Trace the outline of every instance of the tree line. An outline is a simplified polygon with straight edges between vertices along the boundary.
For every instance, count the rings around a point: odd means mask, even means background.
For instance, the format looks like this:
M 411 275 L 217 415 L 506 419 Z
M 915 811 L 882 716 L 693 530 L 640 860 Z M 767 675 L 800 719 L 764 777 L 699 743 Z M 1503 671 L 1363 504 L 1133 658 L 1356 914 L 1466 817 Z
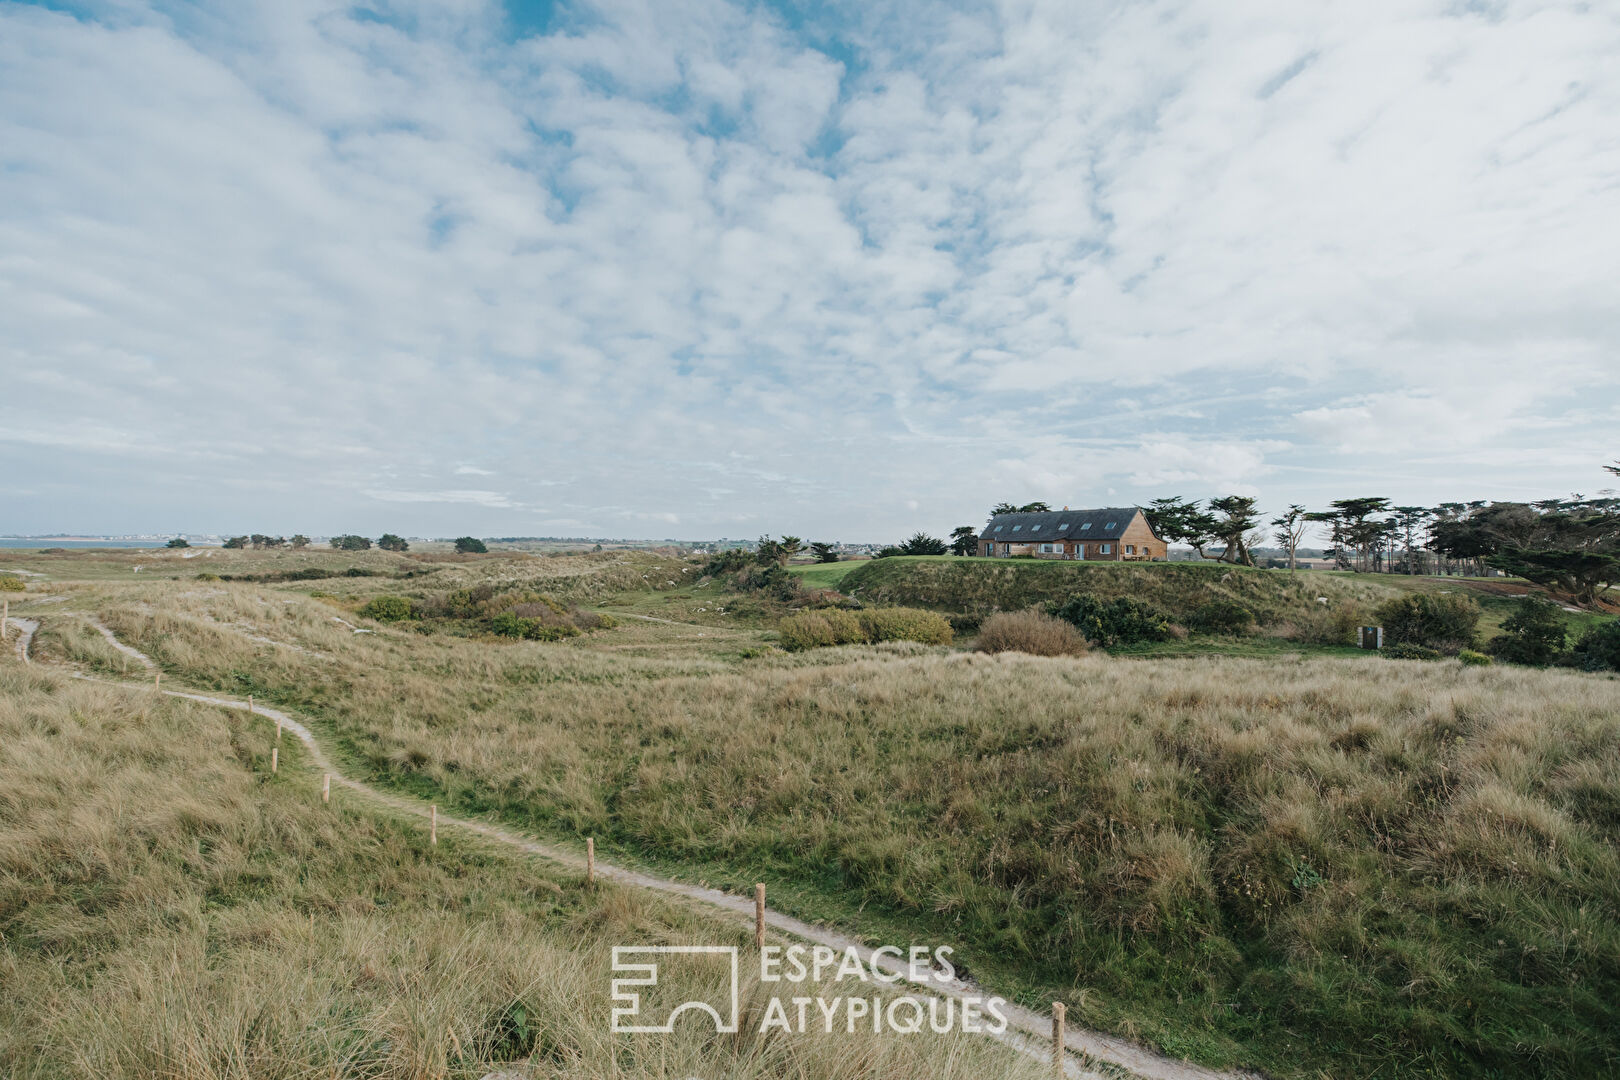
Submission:
M 1255 498 L 1233 494 L 1198 501 L 1180 497 L 1158 498 L 1141 508 L 1155 534 L 1168 543 L 1188 546 L 1202 559 L 1254 567 L 1254 549 L 1270 540 L 1286 553 L 1288 569 L 1298 569 L 1297 552 L 1310 526 L 1325 526 L 1329 541 L 1325 554 L 1337 569 L 1359 572 L 1417 574 L 1483 573 L 1496 569 L 1589 602 L 1620 582 L 1620 498 L 1606 491 L 1594 498 L 1582 495 L 1531 502 L 1488 501 L 1448 502 L 1435 506 L 1397 505 L 1387 497 L 1360 497 L 1334 500 L 1321 510 L 1294 503 L 1276 517 L 1265 519 Z M 883 548 L 878 555 L 974 555 L 979 529 L 965 524 L 954 529 L 949 542 L 920 532 L 902 543 Z M 989 516 L 1051 511 L 1048 502 L 997 503 Z M 1602 469 L 1620 477 L 1620 462 Z
M 259 534 L 246 534 L 226 539 L 222 546 L 228 549 L 240 549 L 269 550 L 287 548 L 302 550 L 311 543 L 309 537 L 299 534 L 289 538 Z M 343 534 L 329 538 L 328 544 L 332 549 L 347 551 L 369 550 L 374 544 L 370 538 L 357 534 Z M 403 537 L 386 532 L 376 540 L 376 546 L 383 551 L 406 552 L 410 545 Z M 465 535 L 453 541 L 457 553 L 487 553 L 487 547 L 482 540 Z M 190 546 L 182 538 L 169 541 L 169 547 L 183 547 Z

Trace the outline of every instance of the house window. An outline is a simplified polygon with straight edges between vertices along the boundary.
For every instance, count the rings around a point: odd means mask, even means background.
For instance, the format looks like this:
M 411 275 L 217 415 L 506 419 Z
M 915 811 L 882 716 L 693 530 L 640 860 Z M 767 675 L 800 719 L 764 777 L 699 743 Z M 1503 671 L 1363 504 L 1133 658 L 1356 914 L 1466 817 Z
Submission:
M 1108 522 L 1105 527 L 1108 530 L 1113 530 L 1116 526 L 1116 522 Z
M 1022 526 L 1020 525 L 1013 525 L 1012 531 L 1016 532 L 1021 530 Z
M 1040 549 L 1042 553 L 1053 553 L 1053 545 L 1049 543 L 1041 545 Z
M 1002 525 L 995 525 L 993 531 L 997 532 L 1002 531 L 1003 527 Z
M 1081 525 L 1081 531 L 1086 531 L 1091 528 L 1091 524 L 1092 523 L 1088 522 Z
M 1124 554 L 1134 554 L 1134 545 L 1126 545 L 1124 549 Z
M 1031 526 L 1031 531 L 1038 531 L 1042 525 L 1036 524 Z
M 1103 554 L 1109 554 L 1111 551 L 1111 545 L 1107 544 L 1101 544 L 1100 547 L 1100 552 Z
M 1070 523 L 1065 522 L 1058 525 L 1058 531 L 1062 532 L 1066 530 L 1070 527 Z

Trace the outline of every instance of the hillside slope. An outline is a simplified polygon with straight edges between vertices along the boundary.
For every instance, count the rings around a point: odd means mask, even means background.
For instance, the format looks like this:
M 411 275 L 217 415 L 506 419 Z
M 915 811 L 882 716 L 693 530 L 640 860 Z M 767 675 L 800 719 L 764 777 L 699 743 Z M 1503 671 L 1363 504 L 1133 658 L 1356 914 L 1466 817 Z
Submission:
M 1397 594 L 1396 590 L 1374 582 L 1303 571 L 1297 573 L 1200 563 L 1117 563 L 965 558 L 947 557 L 889 557 L 862 564 L 842 579 L 840 591 L 865 601 L 926 607 L 977 616 L 1000 610 L 1015 610 L 1084 593 L 1107 599 L 1126 596 L 1150 603 L 1174 616 L 1186 616 L 1205 603 L 1223 599 L 1241 602 L 1263 623 L 1274 623 L 1308 614 L 1319 606 L 1318 597 L 1328 597 L 1330 607 L 1349 602 L 1370 606 Z

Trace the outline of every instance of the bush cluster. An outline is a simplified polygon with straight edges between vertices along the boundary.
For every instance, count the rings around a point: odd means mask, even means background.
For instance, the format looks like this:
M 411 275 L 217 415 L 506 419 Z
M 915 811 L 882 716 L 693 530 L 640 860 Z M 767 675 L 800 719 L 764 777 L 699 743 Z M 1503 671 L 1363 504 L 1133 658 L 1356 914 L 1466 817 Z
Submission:
M 489 626 L 492 632 L 499 636 L 544 641 L 556 641 L 580 635 L 582 629 L 570 623 L 549 622 L 540 618 L 520 616 L 513 612 L 504 612 L 491 618 Z
M 1554 663 L 1564 651 L 1567 636 L 1559 605 L 1545 597 L 1532 594 L 1521 599 L 1514 613 L 1503 622 L 1503 633 L 1492 638 L 1486 648 L 1490 654 L 1507 662 L 1529 665 L 1542 666 Z
M 1222 598 L 1217 598 L 1201 604 L 1188 619 L 1193 628 L 1209 633 L 1235 635 L 1248 633 L 1254 627 L 1256 620 L 1254 613 L 1238 601 Z
M 1430 661 L 1444 659 L 1444 654 L 1436 649 L 1422 645 L 1409 643 L 1398 643 L 1384 647 L 1381 651 L 1381 655 L 1387 659 L 1400 660 L 1423 660 Z
M 10 574 L 0 574 L 0 592 L 21 592 L 26 591 L 26 585 L 19 576 Z
M 784 619 L 778 626 L 782 647 L 792 651 L 843 644 L 877 643 L 887 641 L 909 641 L 933 645 L 949 644 L 954 634 L 949 621 L 938 613 L 911 608 L 876 608 L 856 612 L 836 609 L 802 611 Z
M 416 607 L 409 599 L 395 596 L 377 596 L 368 601 L 358 612 L 362 616 L 383 622 L 394 622 L 419 617 Z
M 1574 666 L 1586 671 L 1620 671 L 1620 619 L 1614 619 L 1589 629 L 1574 646 L 1569 655 L 1569 662 Z
M 1489 666 L 1493 662 L 1491 656 L 1471 649 L 1464 649 L 1458 653 L 1458 658 L 1465 666 Z
M 1038 609 L 994 614 L 983 622 L 975 646 L 977 651 L 990 653 L 1015 652 L 1047 657 L 1084 655 L 1088 650 L 1086 639 L 1075 626 Z
M 1418 645 L 1452 655 L 1473 645 L 1480 609 L 1471 598 L 1454 593 L 1410 593 L 1384 602 L 1375 609 L 1374 616 L 1384 630 L 1385 640 L 1397 645 Z
M 1170 617 L 1163 612 L 1140 601 L 1127 597 L 1104 600 L 1085 594 L 1077 594 L 1053 612 L 1057 617 L 1075 625 L 1090 643 L 1106 647 L 1167 640 L 1172 634 Z

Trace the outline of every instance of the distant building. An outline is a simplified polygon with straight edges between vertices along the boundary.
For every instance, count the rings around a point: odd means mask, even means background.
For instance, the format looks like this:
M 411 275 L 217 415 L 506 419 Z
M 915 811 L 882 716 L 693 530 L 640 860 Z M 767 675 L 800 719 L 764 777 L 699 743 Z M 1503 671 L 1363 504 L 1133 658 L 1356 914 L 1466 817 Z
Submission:
M 1000 514 L 992 517 L 978 538 L 978 553 L 985 557 L 1032 556 L 1036 558 L 1091 561 L 1162 561 L 1168 559 L 1168 545 L 1155 535 L 1139 507 L 1131 507 Z

